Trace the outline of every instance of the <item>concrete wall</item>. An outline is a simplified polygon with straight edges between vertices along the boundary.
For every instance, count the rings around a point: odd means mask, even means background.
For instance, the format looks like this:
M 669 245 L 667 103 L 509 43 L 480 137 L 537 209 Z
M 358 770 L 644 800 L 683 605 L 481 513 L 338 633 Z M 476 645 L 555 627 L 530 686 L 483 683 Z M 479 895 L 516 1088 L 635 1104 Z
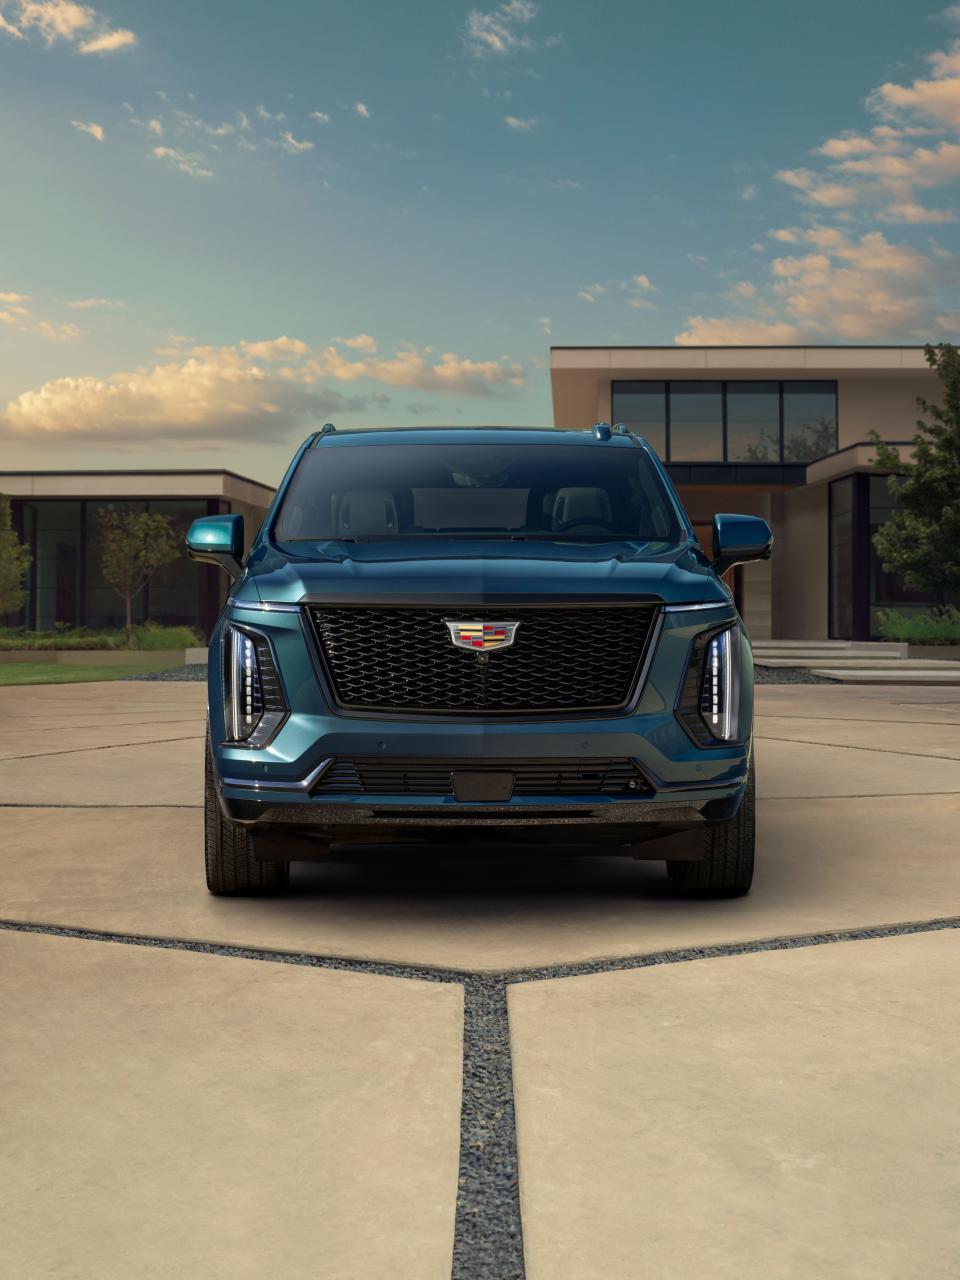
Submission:
M 774 546 L 774 568 L 777 581 L 774 638 L 826 639 L 828 635 L 828 495 L 827 485 L 793 489 L 782 496 L 781 534 Z

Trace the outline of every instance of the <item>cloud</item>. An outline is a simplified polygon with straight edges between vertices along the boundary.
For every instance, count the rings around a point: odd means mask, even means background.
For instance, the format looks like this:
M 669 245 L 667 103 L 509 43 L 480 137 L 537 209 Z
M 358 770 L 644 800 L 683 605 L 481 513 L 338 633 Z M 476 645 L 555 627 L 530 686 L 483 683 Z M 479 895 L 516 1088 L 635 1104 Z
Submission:
M 325 125 L 331 123 L 331 117 L 328 113 L 320 111 L 315 111 L 310 113 L 310 117 L 319 123 Z
M 352 349 L 370 352 L 375 352 L 377 348 L 376 342 L 369 334 L 361 333 L 352 338 L 342 339 L 344 345 Z
M 11 304 L 21 304 L 29 300 L 30 295 L 22 294 L 14 292 L 0 292 L 0 303 Z
M 121 301 L 100 297 L 82 299 L 68 300 L 66 305 L 75 310 L 106 309 L 119 309 L 123 308 L 125 304 Z
M 692 316 L 687 319 L 687 328 L 675 336 L 675 342 L 680 346 L 697 345 L 779 345 L 795 343 L 798 338 L 798 328 L 788 323 L 771 323 L 748 319 L 710 318 Z
M 260 120 L 267 122 L 272 121 L 283 122 L 287 119 L 285 113 L 280 113 L 272 114 L 261 104 L 256 105 L 256 114 Z
M 583 300 L 594 304 L 600 296 L 607 292 L 607 287 L 603 284 L 599 283 L 595 283 L 587 286 L 582 290 L 578 292 L 577 297 Z
M 152 149 L 152 153 L 156 158 L 169 160 L 180 171 L 196 178 L 207 178 L 213 176 L 213 171 L 204 167 L 206 162 L 203 156 L 196 153 L 188 153 L 176 148 L 165 146 L 156 146 Z
M 484 11 L 477 9 L 469 11 L 462 35 L 463 42 L 469 55 L 479 58 L 509 56 L 519 51 L 536 48 L 536 43 L 525 29 L 537 16 L 538 6 L 530 0 L 509 0 L 495 9 Z M 555 36 L 543 41 L 544 46 L 558 43 L 560 38 Z
M 371 113 L 366 104 L 361 101 L 357 101 L 354 108 L 357 115 L 365 119 L 371 118 Z
M 595 283 L 587 286 L 578 292 L 577 297 L 586 302 L 595 303 L 606 294 L 618 291 L 627 295 L 625 300 L 629 306 L 635 309 L 652 309 L 655 305 L 648 295 L 660 292 L 646 274 L 637 274 L 628 278 Z
M 317 350 L 300 340 L 283 336 L 265 341 L 248 341 L 229 346 L 195 346 L 164 363 L 103 377 L 86 376 L 57 378 L 10 400 L 0 417 L 0 427 L 7 437 L 54 440 L 103 440 L 132 448 L 154 446 L 160 439 L 198 445 L 283 436 L 307 422 L 337 412 L 355 411 L 387 399 L 381 388 L 349 399 L 330 383 L 366 382 L 436 392 L 486 396 L 524 384 L 523 367 L 505 360 L 475 361 L 447 352 L 434 359 L 429 352 L 404 347 L 389 358 L 347 358 L 332 345 Z
M 134 32 L 124 29 L 111 29 L 107 21 L 93 7 L 71 0 L 16 0 L 8 9 L 9 17 L 0 13 L 0 32 L 15 39 L 25 39 L 35 31 L 48 47 L 59 41 L 72 45 L 82 54 L 109 53 L 134 46 L 138 41 Z
M 950 255 L 949 265 L 938 265 L 933 256 L 907 245 L 891 243 L 879 230 L 853 236 L 835 227 L 819 225 L 806 230 L 786 229 L 773 237 L 797 246 L 797 252 L 771 260 L 765 288 L 734 286 L 732 300 L 748 309 L 749 315 L 721 317 L 692 316 L 675 340 L 681 344 L 761 341 L 774 342 L 846 340 L 856 342 L 926 338 L 931 318 L 939 309 L 940 292 L 957 280 L 959 262 Z
M 72 119 L 71 123 L 74 128 L 89 135 L 98 141 L 103 142 L 105 135 L 103 127 L 99 124 L 94 122 L 83 122 Z
M 518 132 L 527 133 L 531 132 L 538 128 L 541 123 L 540 117 L 519 117 L 508 115 L 504 117 L 504 121 L 510 129 Z
M 739 191 L 740 198 L 745 201 L 751 201 L 757 198 L 758 194 L 758 188 L 753 184 L 748 184 Z
M 290 131 L 284 131 L 281 136 L 281 146 L 287 151 L 293 154 L 298 154 L 312 150 L 315 145 L 312 141 L 296 139 Z
M 543 335 L 548 337 L 552 336 L 552 323 L 550 317 L 543 316 L 539 318 L 537 322 Z
M 44 320 L 37 322 L 36 330 L 42 335 L 52 340 L 59 341 L 72 341 L 80 337 L 80 330 L 75 324 L 71 323 L 56 325 Z
M 947 50 L 934 52 L 926 58 L 933 72 L 929 79 L 916 79 L 909 86 L 887 82 L 878 87 L 868 100 L 873 109 L 884 115 L 896 118 L 904 112 L 914 114 L 943 126 L 960 129 L 960 40 Z
M 112 52 L 135 45 L 138 37 L 131 31 L 126 29 L 120 29 L 106 32 L 80 44 L 79 51 L 83 54 L 105 53 Z

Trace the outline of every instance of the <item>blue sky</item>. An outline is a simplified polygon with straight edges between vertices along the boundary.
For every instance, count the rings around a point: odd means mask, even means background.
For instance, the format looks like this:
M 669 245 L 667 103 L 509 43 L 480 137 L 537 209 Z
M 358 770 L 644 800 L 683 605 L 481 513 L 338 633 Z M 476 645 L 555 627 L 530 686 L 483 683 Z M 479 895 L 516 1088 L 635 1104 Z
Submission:
M 810 0 L 802 6 L 682 0 L 670 5 L 611 0 L 593 7 L 552 0 L 478 4 L 328 0 L 324 4 L 121 0 L 0 0 L 0 447 L 5 468 L 227 466 L 275 481 L 297 440 L 327 416 L 344 424 L 550 421 L 549 344 L 934 340 L 958 337 L 956 198 L 960 165 L 960 9 L 878 0 Z

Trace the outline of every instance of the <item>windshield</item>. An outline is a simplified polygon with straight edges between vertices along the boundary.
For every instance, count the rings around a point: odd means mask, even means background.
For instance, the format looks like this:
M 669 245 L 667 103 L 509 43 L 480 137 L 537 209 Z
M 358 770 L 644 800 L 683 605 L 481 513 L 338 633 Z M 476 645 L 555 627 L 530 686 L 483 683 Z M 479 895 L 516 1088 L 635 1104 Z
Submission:
M 589 540 L 632 539 L 677 542 L 681 536 L 678 521 L 662 481 L 644 450 L 552 444 L 485 443 L 481 444 L 376 444 L 314 448 L 305 453 L 294 475 L 279 512 L 273 536 L 279 541 L 378 539 L 419 537 L 536 538 Z

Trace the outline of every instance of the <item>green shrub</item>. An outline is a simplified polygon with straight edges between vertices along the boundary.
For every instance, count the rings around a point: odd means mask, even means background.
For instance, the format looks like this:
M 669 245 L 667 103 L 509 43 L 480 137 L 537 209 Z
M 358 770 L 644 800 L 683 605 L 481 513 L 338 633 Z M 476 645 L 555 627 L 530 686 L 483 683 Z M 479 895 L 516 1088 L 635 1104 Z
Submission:
M 97 631 L 86 628 L 69 629 L 58 626 L 54 631 L 30 632 L 23 628 L 0 628 L 0 651 L 49 650 L 119 650 L 128 648 L 126 633 L 122 630 L 105 630 Z M 134 628 L 134 648 L 145 651 L 172 650 L 205 645 L 204 637 L 188 626 L 166 627 L 150 622 Z
M 894 609 L 877 610 L 877 622 L 880 633 L 884 640 L 933 645 L 960 644 L 960 609 L 952 606 L 946 606 L 923 613 L 906 614 Z

